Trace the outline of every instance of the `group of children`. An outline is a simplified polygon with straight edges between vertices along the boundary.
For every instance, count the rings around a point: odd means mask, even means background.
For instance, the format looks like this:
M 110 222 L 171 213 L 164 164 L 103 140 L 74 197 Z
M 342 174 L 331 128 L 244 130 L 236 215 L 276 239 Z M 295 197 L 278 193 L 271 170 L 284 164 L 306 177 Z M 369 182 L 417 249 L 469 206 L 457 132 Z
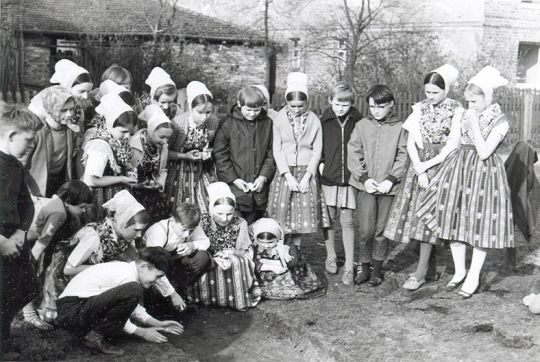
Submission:
M 366 94 L 369 112 L 364 118 L 354 106 L 355 94 L 350 84 L 338 82 L 329 94 L 329 107 L 320 118 L 309 110 L 308 76 L 296 71 L 287 76 L 286 104 L 279 112 L 269 109 L 269 93 L 262 85 L 243 86 L 230 113 L 219 121 L 214 115 L 214 98 L 203 82 L 191 81 L 186 88 L 189 112 L 181 113 L 176 102 L 178 91 L 172 78 L 160 67 L 153 68 L 146 81 L 150 93 L 136 100 L 131 92 L 132 74 L 116 64 L 108 68 L 96 90 L 89 72 L 68 60 L 60 60 L 50 81 L 57 84 L 42 90 L 24 110 L 2 104 L 0 115 L 0 242 L 2 285 L 2 339 L 7 338 L 14 315 L 23 308 L 24 321 L 40 329 L 51 329 L 56 325 L 79 334 L 88 349 L 119 356 L 124 352 L 103 338 L 123 331 L 160 344 L 168 339 L 159 331 L 180 334 L 183 328 L 177 321 L 154 319 L 151 314 L 170 315 L 169 309 L 183 310 L 188 302 L 244 310 L 256 306 L 261 298 L 287 299 L 317 297 L 325 293 L 321 282 L 302 256 L 302 236 L 324 231 L 327 255 L 325 271 L 338 274 L 334 225 L 339 216 L 345 253 L 342 283 L 347 285 L 368 283 L 376 287 L 383 282 L 382 264 L 388 253 L 389 239 L 405 243 L 414 240 L 422 242 L 417 270 L 402 287 L 414 291 L 436 276 L 433 246 L 439 239 L 450 240 L 456 272 L 446 288 L 457 288 L 464 299 L 476 293 L 487 248 L 513 247 L 513 226 L 510 196 L 502 160 L 495 152 L 510 127 L 498 104 L 492 104 L 493 89 L 506 83 L 497 70 L 487 66 L 469 81 L 464 94 L 469 110 L 447 96 L 459 72 L 447 63 L 427 74 L 424 80 L 426 99 L 414 105 L 412 113 L 404 123 L 393 114 L 394 95 L 386 85 L 374 85 Z M 358 219 L 359 266 L 354 273 L 354 209 Z M 466 243 L 474 247 L 470 268 L 465 267 Z

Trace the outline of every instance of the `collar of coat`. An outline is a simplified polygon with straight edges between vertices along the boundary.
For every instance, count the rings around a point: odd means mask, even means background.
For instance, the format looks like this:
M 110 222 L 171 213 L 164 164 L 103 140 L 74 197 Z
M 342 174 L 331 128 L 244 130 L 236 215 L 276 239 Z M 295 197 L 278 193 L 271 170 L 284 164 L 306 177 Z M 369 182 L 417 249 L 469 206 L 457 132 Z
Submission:
M 321 122 L 324 122 L 337 119 L 337 117 L 333 111 L 331 107 L 326 109 L 323 113 L 321 117 Z M 348 114 L 350 115 L 350 119 L 355 123 L 359 121 L 362 117 L 362 116 L 358 110 L 358 109 L 353 106 L 352 106 Z
M 396 115 L 392 112 L 385 117 L 385 118 L 381 120 L 376 120 L 371 114 L 366 118 L 369 120 L 376 123 L 383 124 L 393 125 L 399 122 L 401 122 L 400 121 Z

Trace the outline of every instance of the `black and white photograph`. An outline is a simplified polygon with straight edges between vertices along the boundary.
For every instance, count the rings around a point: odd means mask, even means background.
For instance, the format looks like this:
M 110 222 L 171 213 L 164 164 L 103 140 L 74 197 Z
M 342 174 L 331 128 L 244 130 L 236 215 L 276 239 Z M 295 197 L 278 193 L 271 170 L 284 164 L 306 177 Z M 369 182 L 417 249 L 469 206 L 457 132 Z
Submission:
M 2 338 L 0 361 L 199 361 L 203 362 L 340 361 L 540 361 L 540 271 L 540 180 L 540 0 L 0 0 L 0 334 Z

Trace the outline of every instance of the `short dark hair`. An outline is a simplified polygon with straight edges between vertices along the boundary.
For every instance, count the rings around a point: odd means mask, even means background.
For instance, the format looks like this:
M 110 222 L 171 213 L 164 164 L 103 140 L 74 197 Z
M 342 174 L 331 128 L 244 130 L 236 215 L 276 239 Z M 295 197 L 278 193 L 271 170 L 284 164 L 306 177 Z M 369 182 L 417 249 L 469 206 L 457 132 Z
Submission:
M 335 97 L 337 101 L 344 102 L 351 102 L 352 105 L 355 100 L 355 93 L 353 88 L 347 82 L 341 81 L 334 86 L 329 95 L 330 102 L 332 101 Z
M 121 99 L 127 104 L 132 107 L 136 104 L 136 100 L 134 96 L 128 91 L 123 91 L 118 94 Z
M 307 101 L 308 98 L 306 93 L 299 91 L 292 91 L 286 94 L 286 101 Z
M 178 94 L 177 93 L 177 89 L 175 85 L 173 84 L 167 84 L 161 86 L 157 88 L 154 94 L 154 101 L 158 101 L 161 96 L 165 94 L 166 95 L 170 96 Z
M 173 262 L 173 259 L 170 253 L 161 247 L 145 247 L 139 251 L 137 260 L 146 262 L 162 272 L 167 273 L 169 269 Z
M 192 204 L 184 202 L 178 205 L 176 209 L 171 213 L 176 222 L 180 223 L 186 228 L 190 230 L 196 228 L 200 221 L 201 212 L 198 207 Z
M 23 132 L 28 131 L 38 131 L 43 125 L 43 124 L 39 117 L 27 109 L 7 104 L 0 100 L 0 130 L 11 130 Z
M 71 180 L 66 182 L 58 189 L 57 193 L 58 197 L 68 204 L 75 206 L 83 204 L 93 204 L 93 194 L 89 186 L 88 186 L 83 182 L 79 180 Z
M 214 100 L 213 97 L 207 94 L 199 94 L 193 99 L 190 105 L 192 109 L 205 104 L 208 103 L 214 104 Z
M 88 73 L 82 73 L 78 75 L 73 82 L 71 87 L 81 84 L 86 83 L 92 83 L 93 85 L 93 81 L 91 75 Z
M 136 126 L 138 122 L 137 114 L 133 111 L 127 111 L 125 112 L 124 112 L 115 120 L 113 124 L 113 128 L 118 127 L 120 127 L 131 128 Z
M 125 226 L 126 228 L 136 224 L 143 225 L 148 225 L 148 224 L 150 220 L 149 215 L 146 209 L 143 209 L 139 211 L 128 220 Z
M 241 107 L 244 106 L 255 108 L 262 107 L 266 104 L 266 99 L 261 91 L 257 88 L 253 86 L 248 86 L 241 88 L 237 95 L 237 99 Z
M 382 104 L 391 102 L 395 102 L 394 94 L 388 86 L 381 84 L 376 84 L 369 90 L 365 100 L 369 103 L 369 99 L 372 98 L 376 104 Z
M 424 78 L 424 85 L 428 84 L 432 84 L 435 85 L 443 90 L 445 89 L 445 83 L 444 79 L 439 73 L 435 72 L 429 72 Z

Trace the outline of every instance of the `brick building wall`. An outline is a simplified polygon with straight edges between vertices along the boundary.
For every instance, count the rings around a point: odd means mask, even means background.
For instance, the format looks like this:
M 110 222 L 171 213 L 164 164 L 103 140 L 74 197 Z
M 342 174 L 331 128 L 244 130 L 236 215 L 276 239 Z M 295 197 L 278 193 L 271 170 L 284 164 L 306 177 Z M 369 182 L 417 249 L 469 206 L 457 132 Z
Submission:
M 536 2 L 528 3 L 521 0 L 485 0 L 485 10 L 484 31 L 482 43 L 482 49 L 483 53 L 490 57 L 493 66 L 499 67 L 508 77 L 515 79 L 517 70 L 518 58 L 518 48 L 520 42 L 540 43 L 540 3 Z

